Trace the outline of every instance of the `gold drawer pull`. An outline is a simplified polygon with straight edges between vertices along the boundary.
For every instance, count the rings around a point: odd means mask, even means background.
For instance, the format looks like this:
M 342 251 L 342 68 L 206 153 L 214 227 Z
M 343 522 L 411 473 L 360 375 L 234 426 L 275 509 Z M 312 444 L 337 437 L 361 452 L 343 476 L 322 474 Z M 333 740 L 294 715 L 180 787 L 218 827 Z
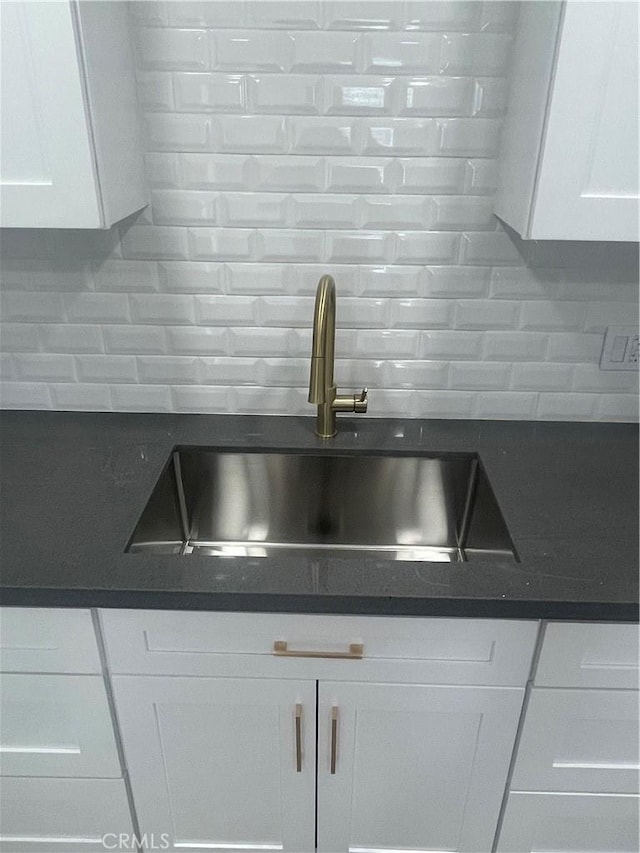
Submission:
M 349 652 L 331 652 L 304 650 L 289 650 L 287 641 L 274 641 L 273 654 L 279 656 L 314 658 L 347 659 L 362 659 L 364 654 L 363 649 L 363 644 L 357 643 L 349 644 Z
M 295 707 L 295 726 L 296 748 L 296 772 L 302 772 L 302 734 L 301 730 L 302 726 L 302 706 L 299 702 Z
M 336 771 L 337 751 L 337 740 L 338 718 L 338 706 L 333 706 L 331 710 L 331 736 L 330 759 L 330 771 L 331 775 L 335 775 Z

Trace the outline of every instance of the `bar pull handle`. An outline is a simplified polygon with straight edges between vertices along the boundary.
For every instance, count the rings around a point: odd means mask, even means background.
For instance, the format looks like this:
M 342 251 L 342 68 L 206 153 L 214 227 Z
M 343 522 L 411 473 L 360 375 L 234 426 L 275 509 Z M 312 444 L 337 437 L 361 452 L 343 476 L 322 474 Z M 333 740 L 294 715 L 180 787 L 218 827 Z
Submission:
M 337 751 L 338 718 L 338 706 L 333 706 L 331 710 L 331 731 L 330 754 L 330 771 L 331 775 L 335 775 L 336 771 Z
M 295 707 L 295 734 L 296 768 L 296 772 L 302 772 L 302 704 L 297 703 Z
M 362 659 L 364 654 L 363 644 L 359 643 L 350 643 L 348 652 L 331 652 L 304 650 L 295 650 L 289 649 L 287 641 L 278 640 L 274 642 L 273 649 L 273 655 L 278 656 L 314 658 L 347 659 Z

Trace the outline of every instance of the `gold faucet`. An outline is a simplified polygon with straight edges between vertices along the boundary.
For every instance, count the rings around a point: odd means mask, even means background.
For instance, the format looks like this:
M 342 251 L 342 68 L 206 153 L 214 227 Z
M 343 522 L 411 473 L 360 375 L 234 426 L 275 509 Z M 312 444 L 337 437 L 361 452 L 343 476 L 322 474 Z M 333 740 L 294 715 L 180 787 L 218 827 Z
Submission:
M 356 412 L 361 413 L 367 411 L 367 388 L 363 389 L 360 395 L 338 395 L 334 381 L 334 364 L 336 295 L 334 279 L 329 275 L 324 275 L 318 283 L 315 302 L 312 351 L 308 402 L 317 405 L 317 413 L 316 434 L 323 438 L 330 438 L 336 435 L 336 412 Z

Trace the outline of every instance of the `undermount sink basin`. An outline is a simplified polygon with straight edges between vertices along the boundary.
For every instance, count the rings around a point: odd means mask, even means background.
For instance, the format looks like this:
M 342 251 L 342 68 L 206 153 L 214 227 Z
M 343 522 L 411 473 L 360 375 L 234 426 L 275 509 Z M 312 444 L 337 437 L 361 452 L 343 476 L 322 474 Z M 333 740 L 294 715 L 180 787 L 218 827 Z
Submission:
M 494 557 L 518 559 L 486 474 L 476 455 L 358 455 L 263 452 L 232 452 L 196 449 L 177 449 L 172 453 L 133 532 L 127 551 L 169 554 L 260 557 L 297 554 L 339 557 L 361 555 L 396 560 L 450 562 Z

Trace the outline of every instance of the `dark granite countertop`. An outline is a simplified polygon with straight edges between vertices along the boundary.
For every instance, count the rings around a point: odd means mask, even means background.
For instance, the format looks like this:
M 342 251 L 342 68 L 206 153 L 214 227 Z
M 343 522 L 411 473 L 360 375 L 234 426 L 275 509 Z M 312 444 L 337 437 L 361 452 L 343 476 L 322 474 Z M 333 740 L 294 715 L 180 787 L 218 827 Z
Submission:
M 0 414 L 0 558 L 1 602 L 8 605 L 121 607 L 569 619 L 637 621 L 638 617 L 638 428 L 630 424 L 354 419 L 340 418 L 338 436 L 327 444 L 314 435 L 312 418 L 252 416 L 72 413 L 7 411 Z M 475 560 L 469 563 L 413 563 L 364 558 L 232 558 L 124 553 L 129 537 L 172 449 L 177 446 L 396 452 L 478 452 L 490 480 L 521 560 Z

